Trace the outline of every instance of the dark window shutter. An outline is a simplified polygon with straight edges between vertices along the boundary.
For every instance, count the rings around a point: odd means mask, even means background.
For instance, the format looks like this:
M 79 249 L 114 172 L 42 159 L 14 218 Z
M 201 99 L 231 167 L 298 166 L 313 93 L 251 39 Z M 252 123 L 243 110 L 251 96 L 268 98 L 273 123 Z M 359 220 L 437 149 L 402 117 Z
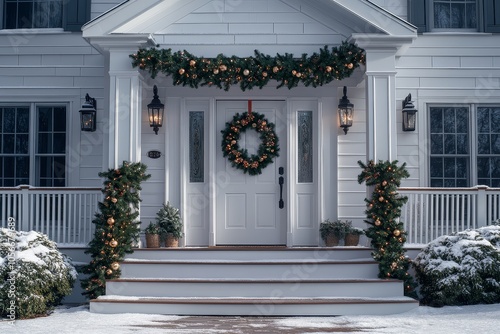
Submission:
M 408 21 L 414 25 L 418 28 L 418 33 L 422 33 L 428 30 L 427 24 L 427 20 L 426 1 L 424 0 L 408 0 L 407 11 L 408 9 Z
M 91 0 L 66 0 L 64 3 L 64 11 L 65 15 L 64 20 L 64 30 L 71 31 L 81 31 L 81 26 L 90 20 L 90 10 Z
M 484 0 L 485 32 L 496 33 L 500 33 L 500 0 Z

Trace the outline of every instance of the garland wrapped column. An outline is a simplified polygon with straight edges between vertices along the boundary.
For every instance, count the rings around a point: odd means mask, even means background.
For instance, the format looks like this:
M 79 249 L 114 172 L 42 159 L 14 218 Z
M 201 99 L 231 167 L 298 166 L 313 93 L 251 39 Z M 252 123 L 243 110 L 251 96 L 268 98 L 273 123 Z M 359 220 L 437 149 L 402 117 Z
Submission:
M 401 179 L 410 177 L 405 164 L 398 166 L 398 161 L 380 161 L 376 163 L 370 160 L 366 166 L 363 162 L 358 161 L 359 166 L 363 169 L 357 180 L 360 184 L 365 182 L 367 186 L 373 186 L 374 190 L 370 199 L 364 199 L 368 206 L 366 213 L 368 219 L 364 221 L 369 224 L 366 234 L 371 240 L 371 244 L 374 249 L 372 254 L 375 260 L 379 262 L 379 277 L 399 279 L 405 281 L 405 294 L 414 296 L 414 285 L 413 278 L 407 273 L 412 261 L 405 255 L 404 244 L 406 240 L 406 234 L 403 224 L 399 219 L 402 207 L 407 201 L 407 197 L 398 196 L 397 189 L 400 185 Z

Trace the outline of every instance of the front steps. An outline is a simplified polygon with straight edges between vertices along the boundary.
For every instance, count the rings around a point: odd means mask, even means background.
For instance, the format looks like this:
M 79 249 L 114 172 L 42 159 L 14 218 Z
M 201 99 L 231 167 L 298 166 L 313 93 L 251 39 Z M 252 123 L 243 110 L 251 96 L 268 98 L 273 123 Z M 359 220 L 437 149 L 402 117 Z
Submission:
M 405 312 L 418 306 L 418 301 L 403 296 L 403 282 L 396 280 L 382 280 L 377 278 L 378 264 L 371 258 L 370 249 L 363 247 L 307 248 L 250 247 L 216 247 L 210 248 L 140 249 L 129 255 L 121 265 L 122 278 L 106 282 L 106 295 L 91 301 L 90 310 L 97 313 L 149 313 L 179 315 L 300 316 L 321 316 L 367 314 L 389 314 Z

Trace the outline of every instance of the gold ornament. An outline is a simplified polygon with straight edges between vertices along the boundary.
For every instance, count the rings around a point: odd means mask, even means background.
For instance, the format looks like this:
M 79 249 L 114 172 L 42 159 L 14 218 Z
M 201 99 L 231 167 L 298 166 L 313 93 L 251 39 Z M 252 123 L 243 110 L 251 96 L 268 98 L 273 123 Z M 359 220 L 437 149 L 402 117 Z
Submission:
M 111 275 L 113 272 L 113 270 L 111 269 L 107 269 L 106 272 L 107 275 Z
M 276 66 L 273 67 L 273 72 L 276 73 L 279 71 L 279 68 Z
M 400 235 L 402 233 L 397 229 L 393 231 L 394 236 L 396 236 L 396 237 Z
M 378 198 L 379 202 L 383 202 L 384 201 L 384 197 L 381 196 Z
M 118 270 L 120 268 L 120 264 L 118 262 L 114 262 L 111 264 L 111 268 L 114 270 Z
M 109 244 L 110 246 L 114 248 L 115 247 L 119 244 L 118 243 L 115 239 L 112 239 Z
M 244 76 L 248 76 L 250 73 L 251 72 L 247 69 L 246 68 L 243 72 Z
M 384 180 L 382 183 L 383 186 L 386 186 L 387 185 L 387 181 Z
M 185 71 L 182 67 L 181 70 L 180 68 L 178 72 L 181 76 L 182 75 L 186 72 Z
M 117 203 L 118 199 L 117 201 L 117 198 L 112 198 L 111 201 L 113 203 Z
M 190 60 L 190 63 L 189 63 L 191 67 L 194 67 L 196 65 L 196 61 L 194 60 Z
M 353 65 L 354 64 L 351 63 L 347 64 L 347 68 L 350 69 L 354 68 L 353 67 Z
M 332 71 L 332 67 L 330 66 L 326 66 L 326 70 L 328 73 Z
M 297 72 L 296 70 L 292 70 L 291 74 L 292 72 L 292 76 L 293 74 L 294 76 L 298 73 Z
M 225 65 L 220 65 L 219 69 L 222 71 L 226 71 L 227 70 L 227 66 Z
M 219 69 L 214 69 L 213 72 L 215 75 L 219 74 Z
M 376 220 L 374 224 L 376 225 L 374 226 L 380 226 L 381 225 L 381 221 L 380 220 Z
M 113 225 L 115 222 L 114 218 L 111 217 L 107 219 L 107 224 L 109 225 Z
M 264 78 L 268 76 L 268 73 L 267 72 L 263 72 L 262 75 Z

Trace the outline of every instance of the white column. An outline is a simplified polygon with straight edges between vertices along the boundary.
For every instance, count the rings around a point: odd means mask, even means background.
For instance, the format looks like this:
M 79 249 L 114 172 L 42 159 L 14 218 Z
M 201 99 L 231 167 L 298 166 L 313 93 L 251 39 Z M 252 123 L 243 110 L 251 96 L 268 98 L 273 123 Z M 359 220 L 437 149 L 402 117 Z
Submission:
M 110 51 L 110 89 L 109 112 L 109 143 L 108 168 L 116 168 L 121 165 L 123 161 L 138 162 L 141 160 L 141 126 L 142 110 L 141 85 L 142 81 L 137 70 L 133 70 L 128 55 L 132 53 L 131 51 Z
M 367 123 L 366 121 L 367 131 L 367 160 L 393 160 L 397 158 L 396 89 L 395 81 L 396 71 L 396 56 L 397 52 L 402 52 L 404 46 L 412 43 L 416 36 L 395 36 L 375 34 L 353 34 L 352 41 L 365 50 L 366 58 L 366 85 Z
M 394 160 L 397 156 L 396 106 L 395 95 L 395 54 L 377 51 L 367 50 L 366 92 L 367 114 L 366 132 L 367 136 L 367 160 Z M 378 68 L 369 63 L 375 58 L 379 58 L 386 68 Z

